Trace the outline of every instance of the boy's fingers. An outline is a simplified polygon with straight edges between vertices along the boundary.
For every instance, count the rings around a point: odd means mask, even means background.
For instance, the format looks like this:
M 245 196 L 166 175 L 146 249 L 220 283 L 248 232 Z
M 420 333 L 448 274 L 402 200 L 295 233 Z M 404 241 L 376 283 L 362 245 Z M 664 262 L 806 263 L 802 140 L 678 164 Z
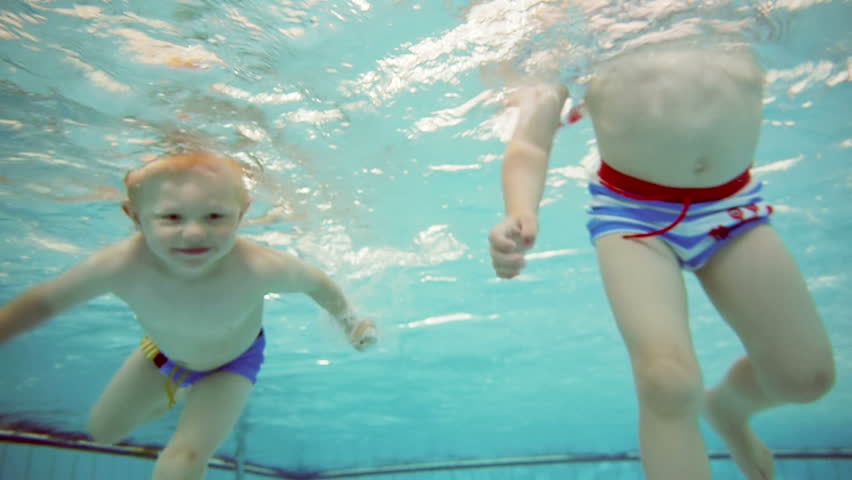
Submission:
M 511 278 L 517 275 L 525 266 L 526 262 L 523 256 L 516 253 L 508 255 L 497 255 L 493 256 L 493 266 L 498 277 L 503 278 Z
M 489 239 L 493 249 L 499 252 L 509 253 L 516 248 L 516 244 L 512 237 L 518 235 L 519 231 L 518 227 L 513 223 L 510 224 L 502 223 L 494 228 L 490 234 Z
M 494 235 L 490 238 L 493 251 L 501 253 L 509 253 L 514 250 L 515 243 L 507 237 Z
M 519 220 L 520 226 L 520 236 L 523 242 L 525 248 L 530 248 L 536 240 L 538 227 L 537 222 L 534 218 L 523 218 Z
M 498 277 L 506 279 L 510 279 L 516 277 L 520 272 L 520 268 L 508 268 L 506 269 L 502 269 L 497 271 Z
M 356 349 L 361 350 L 365 350 L 373 345 L 377 342 L 377 338 L 374 336 L 369 336 L 359 340 L 355 346 Z
M 359 338 L 366 335 L 372 331 L 375 331 L 375 325 L 369 320 L 365 320 L 358 323 L 351 335 L 355 338 Z
M 498 277 L 508 279 L 517 276 L 527 264 L 522 253 L 532 247 L 537 234 L 537 219 L 533 216 L 508 217 L 493 229 L 490 236 L 492 263 Z
M 377 329 L 375 325 L 372 321 L 366 320 L 359 323 L 351 335 L 351 342 L 354 347 L 359 350 L 363 350 L 377 342 Z

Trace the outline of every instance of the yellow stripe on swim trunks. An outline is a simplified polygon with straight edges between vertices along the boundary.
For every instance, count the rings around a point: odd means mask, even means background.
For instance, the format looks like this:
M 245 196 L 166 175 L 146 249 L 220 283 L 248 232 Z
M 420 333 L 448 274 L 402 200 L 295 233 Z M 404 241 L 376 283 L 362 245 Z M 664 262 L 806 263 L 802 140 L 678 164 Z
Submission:
M 169 408 L 173 407 L 176 403 L 176 395 L 182 383 L 190 373 L 190 370 L 176 366 L 167 374 L 165 381 L 165 388 L 169 401 Z M 142 351 L 149 360 L 153 361 L 160 352 L 158 348 L 152 341 L 149 336 L 145 336 L 142 340 L 141 345 Z
M 159 352 L 160 353 L 158 348 L 152 341 L 149 336 L 145 336 L 141 342 L 141 347 L 143 352 L 148 359 L 153 361 Z

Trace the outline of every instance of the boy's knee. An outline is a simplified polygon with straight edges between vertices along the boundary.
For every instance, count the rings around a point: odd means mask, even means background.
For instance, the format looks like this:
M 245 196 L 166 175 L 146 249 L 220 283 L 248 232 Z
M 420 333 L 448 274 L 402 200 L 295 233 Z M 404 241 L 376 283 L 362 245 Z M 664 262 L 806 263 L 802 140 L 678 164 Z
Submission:
M 676 417 L 695 414 L 699 414 L 704 394 L 701 372 L 694 361 L 673 355 L 653 358 L 638 362 L 634 367 L 636 378 L 637 389 L 641 403 L 659 415 L 670 417 Z
M 161 453 L 158 461 L 169 465 L 173 468 L 189 469 L 190 470 L 202 467 L 207 464 L 207 458 L 196 448 L 190 445 L 174 444 L 170 444 Z
M 817 400 L 830 391 L 835 382 L 835 368 L 832 360 L 809 368 L 795 368 L 785 369 L 766 381 L 764 387 L 769 390 L 768 394 L 776 400 L 791 403 L 808 403 Z
M 122 438 L 122 433 L 117 431 L 107 422 L 102 421 L 98 417 L 93 416 L 88 419 L 87 427 L 88 433 L 95 443 L 106 444 L 106 445 L 118 443 Z

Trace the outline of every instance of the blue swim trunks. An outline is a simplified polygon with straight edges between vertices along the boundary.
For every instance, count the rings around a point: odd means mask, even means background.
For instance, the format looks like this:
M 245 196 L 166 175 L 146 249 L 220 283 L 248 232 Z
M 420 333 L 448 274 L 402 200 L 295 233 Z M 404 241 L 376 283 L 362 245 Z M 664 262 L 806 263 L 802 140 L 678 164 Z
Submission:
M 187 369 L 171 360 L 159 350 L 150 338 L 146 336 L 142 341 L 142 349 L 145 354 L 166 377 L 166 391 L 168 395 L 170 408 L 176 403 L 175 395 L 179 387 L 186 387 L 214 373 L 225 372 L 237 374 L 246 378 L 254 384 L 261 366 L 264 360 L 264 351 L 266 343 L 265 336 L 262 329 L 252 345 L 242 354 L 230 362 L 215 369 L 206 371 L 195 371 Z
M 699 270 L 720 248 L 748 230 L 760 224 L 768 223 L 772 208 L 761 196 L 762 182 L 753 180 L 748 171 L 727 184 L 717 187 L 698 189 L 683 189 L 656 185 L 618 172 L 603 163 L 597 177 L 588 184 L 591 197 L 587 227 L 593 243 L 600 237 L 614 233 L 623 233 L 625 238 L 659 237 L 674 251 L 682 268 L 691 271 Z

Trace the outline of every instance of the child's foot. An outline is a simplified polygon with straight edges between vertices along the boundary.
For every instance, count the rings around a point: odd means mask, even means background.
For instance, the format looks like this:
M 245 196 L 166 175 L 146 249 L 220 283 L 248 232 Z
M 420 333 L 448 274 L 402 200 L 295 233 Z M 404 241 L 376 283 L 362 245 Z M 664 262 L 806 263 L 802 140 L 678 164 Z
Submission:
M 747 420 L 741 419 L 715 390 L 708 390 L 705 396 L 705 416 L 709 423 L 725 442 L 733 459 L 748 480 L 774 480 L 774 473 L 773 454 L 769 448 L 761 441 L 748 424 Z

